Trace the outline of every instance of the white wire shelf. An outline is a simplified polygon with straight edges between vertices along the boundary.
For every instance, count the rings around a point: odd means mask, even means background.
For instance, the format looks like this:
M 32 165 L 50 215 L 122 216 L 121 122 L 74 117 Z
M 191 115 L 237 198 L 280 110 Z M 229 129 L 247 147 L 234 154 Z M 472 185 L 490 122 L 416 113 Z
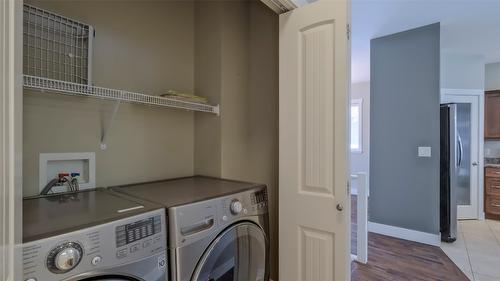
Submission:
M 23 83 L 25 88 L 70 95 L 83 96 L 119 101 L 164 107 L 183 109 L 193 111 L 212 113 L 219 115 L 219 105 L 212 105 L 185 101 L 162 97 L 149 95 L 138 93 L 115 89 L 106 88 L 57 80 L 33 76 L 28 75 L 24 75 Z

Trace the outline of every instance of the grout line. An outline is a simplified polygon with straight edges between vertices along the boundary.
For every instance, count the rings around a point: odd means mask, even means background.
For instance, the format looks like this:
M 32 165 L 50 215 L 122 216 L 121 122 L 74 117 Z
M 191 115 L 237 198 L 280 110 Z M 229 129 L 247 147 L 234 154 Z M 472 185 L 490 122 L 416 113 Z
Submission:
M 470 271 L 472 276 L 472 281 L 475 281 L 475 275 L 474 271 L 472 267 L 471 258 L 470 259 L 469 249 L 467 245 L 467 239 L 465 237 L 465 232 L 462 232 L 462 238 L 464 241 L 464 243 L 467 255 L 467 259 L 469 264 Z
M 494 238 L 497 242 L 500 247 L 500 238 L 497 237 L 496 233 L 491 227 L 487 220 L 485 220 L 485 222 L 488 227 Z

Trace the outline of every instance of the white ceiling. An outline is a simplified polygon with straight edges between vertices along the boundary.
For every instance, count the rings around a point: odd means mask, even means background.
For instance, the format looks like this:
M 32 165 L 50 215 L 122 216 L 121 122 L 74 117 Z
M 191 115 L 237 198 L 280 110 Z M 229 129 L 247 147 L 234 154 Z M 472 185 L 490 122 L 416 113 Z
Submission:
M 370 40 L 379 37 L 437 22 L 441 22 L 441 47 L 443 52 L 466 54 L 483 54 L 487 63 L 500 61 L 500 0 L 352 0 L 352 83 L 370 81 Z

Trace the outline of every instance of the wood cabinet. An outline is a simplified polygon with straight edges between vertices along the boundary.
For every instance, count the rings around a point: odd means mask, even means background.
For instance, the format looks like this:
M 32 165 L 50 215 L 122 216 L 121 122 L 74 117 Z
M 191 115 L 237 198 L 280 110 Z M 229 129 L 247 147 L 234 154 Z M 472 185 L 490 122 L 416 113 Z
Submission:
M 485 208 L 486 218 L 493 219 L 500 219 L 500 168 L 487 167 L 485 170 L 485 202 L 484 200 Z
M 485 111 L 484 130 L 486 139 L 500 139 L 500 90 L 493 91 L 485 91 Z

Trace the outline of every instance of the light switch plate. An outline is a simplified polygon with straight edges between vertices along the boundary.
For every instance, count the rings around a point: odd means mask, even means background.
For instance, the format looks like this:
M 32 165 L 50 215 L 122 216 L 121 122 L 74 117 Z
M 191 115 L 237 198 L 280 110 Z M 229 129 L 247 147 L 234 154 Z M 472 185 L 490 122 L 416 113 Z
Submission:
M 431 157 L 431 147 L 418 147 L 418 157 Z

